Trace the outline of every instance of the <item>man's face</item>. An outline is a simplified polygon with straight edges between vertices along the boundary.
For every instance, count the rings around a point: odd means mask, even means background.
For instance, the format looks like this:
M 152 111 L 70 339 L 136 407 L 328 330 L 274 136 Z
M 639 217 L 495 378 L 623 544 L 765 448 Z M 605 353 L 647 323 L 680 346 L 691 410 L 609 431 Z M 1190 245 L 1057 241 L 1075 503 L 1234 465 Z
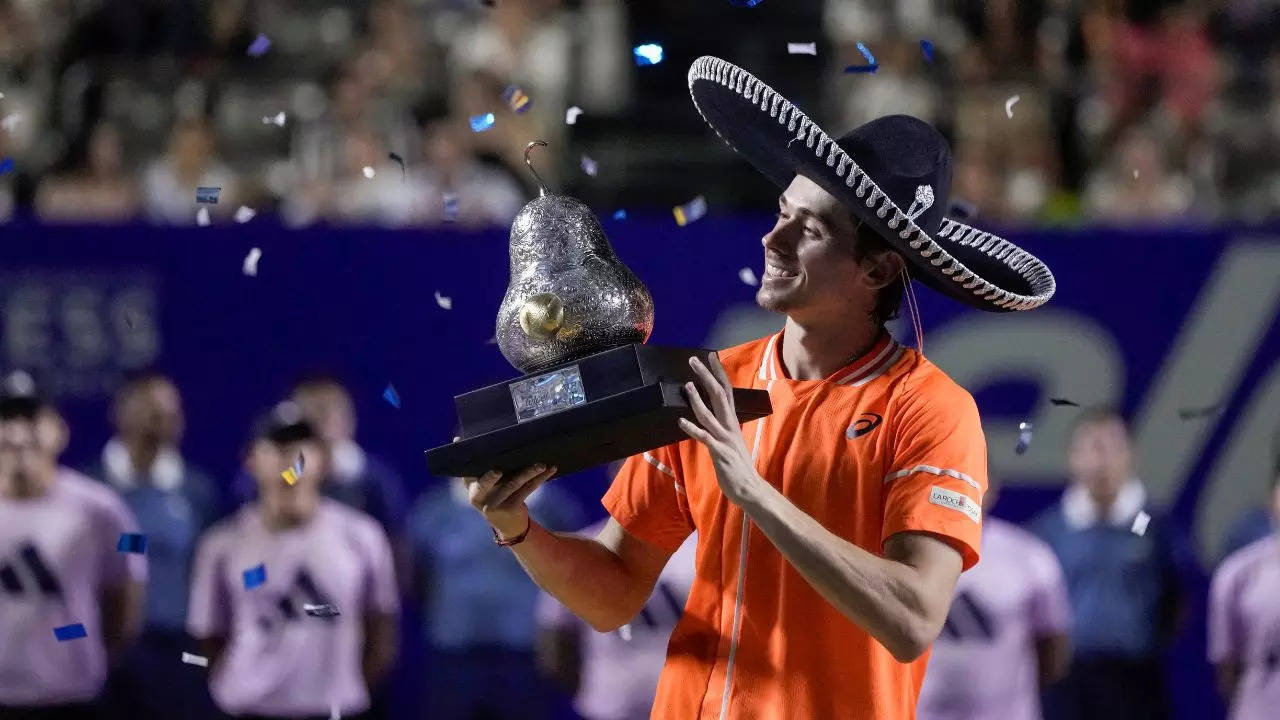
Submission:
M 344 389 L 329 384 L 315 387 L 307 387 L 295 393 L 293 399 L 301 410 L 304 418 L 313 426 L 324 441 L 331 444 L 351 440 L 355 432 L 355 418 L 351 398 Z
M 1073 478 L 1084 486 L 1096 500 L 1108 502 L 1113 501 L 1120 488 L 1132 475 L 1130 442 L 1123 422 L 1113 417 L 1086 423 L 1077 428 L 1072 438 L 1069 450 L 1069 465 Z
M 118 430 L 127 441 L 143 442 L 157 446 L 177 445 L 184 430 L 184 417 L 181 398 L 176 387 L 166 380 L 156 379 L 148 381 L 132 390 L 121 404 Z
M 797 318 L 808 316 L 839 316 L 847 313 L 850 302 L 864 303 L 869 311 L 874 304 L 877 288 L 868 286 L 862 265 L 854 259 L 854 225 L 851 213 L 835 197 L 807 178 L 798 175 L 779 198 L 779 212 L 774 227 L 761 239 L 765 252 L 765 268 L 756 300 L 761 307 Z
M 279 445 L 266 439 L 255 441 L 247 460 L 247 468 L 257 482 L 260 497 L 265 506 L 288 518 L 299 521 L 310 517 L 318 503 L 320 484 L 327 471 L 328 461 L 327 453 L 322 444 L 314 440 L 306 440 Z M 288 483 L 284 476 L 285 471 L 295 466 L 300 454 L 302 459 L 302 471 L 293 484 Z
M 56 455 L 54 449 L 44 443 L 36 420 L 15 418 L 0 421 L 0 488 L 10 494 L 26 494 L 47 486 L 56 471 Z

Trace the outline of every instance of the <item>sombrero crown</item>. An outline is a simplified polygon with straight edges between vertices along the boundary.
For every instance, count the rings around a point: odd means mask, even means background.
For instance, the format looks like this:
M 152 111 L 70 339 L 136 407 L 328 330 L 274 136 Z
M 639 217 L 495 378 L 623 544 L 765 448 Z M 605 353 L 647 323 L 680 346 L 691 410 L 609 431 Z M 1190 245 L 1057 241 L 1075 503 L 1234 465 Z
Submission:
M 704 56 L 695 61 L 689 71 L 690 90 L 696 107 L 710 126 L 734 149 L 777 185 L 786 187 L 798 173 L 812 180 L 848 206 L 855 216 L 893 244 L 913 267 L 913 276 L 942 293 L 987 311 L 1030 310 L 1047 302 L 1056 289 L 1053 275 L 1043 262 L 1009 241 L 945 217 L 951 178 L 951 152 L 944 138 L 928 124 L 906 115 L 880 117 L 835 140 L 790 102 L 750 73 L 719 58 Z

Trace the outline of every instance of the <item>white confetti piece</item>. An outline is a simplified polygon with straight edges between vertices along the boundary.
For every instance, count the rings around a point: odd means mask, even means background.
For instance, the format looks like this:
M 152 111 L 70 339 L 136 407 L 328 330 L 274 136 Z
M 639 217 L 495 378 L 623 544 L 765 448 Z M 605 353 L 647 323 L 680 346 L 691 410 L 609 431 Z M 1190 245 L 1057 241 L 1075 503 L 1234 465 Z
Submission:
M 632 638 L 632 630 L 630 624 L 626 624 L 621 626 L 618 630 L 619 635 L 623 641 L 630 642 Z
M 436 302 L 442 308 L 449 311 L 452 307 L 452 299 L 446 296 L 441 295 L 440 291 L 436 291 L 434 294 Z
M 235 213 L 234 218 L 235 222 L 243 224 L 253 219 L 256 215 L 256 211 L 246 206 L 240 206 Z
M 595 177 L 598 171 L 598 165 L 594 160 L 584 154 L 581 158 L 581 166 L 583 171 L 590 176 Z
M 365 166 L 362 171 L 365 178 L 372 179 L 375 175 L 375 169 L 371 166 Z
M 209 662 L 206 657 L 192 654 L 186 652 L 182 652 L 181 657 L 181 661 L 186 664 L 196 665 L 202 667 L 208 667 Z
M 1012 111 L 1013 105 L 1017 103 L 1020 99 L 1020 95 L 1013 95 L 1005 101 L 1005 111 L 1008 118 L 1012 119 Z
M 331 702 L 330 707 L 330 720 L 341 720 L 341 715 L 339 707 L 336 702 Z
M 804 43 L 789 43 L 787 45 L 788 49 L 788 53 L 793 55 L 798 54 L 816 55 L 816 42 Z
M 16 113 L 7 116 L 0 120 L 0 125 L 5 131 L 12 132 L 21 120 L 21 115 Z
M 263 124 L 273 124 L 279 127 L 283 127 L 286 122 L 286 113 L 282 111 L 273 116 L 263 116 Z
M 759 280 L 752 269 L 749 267 L 745 267 L 739 270 L 739 277 L 742 282 L 748 285 L 755 286 L 759 286 Z
M 252 277 L 256 277 L 257 273 L 257 265 L 262 255 L 260 248 L 254 247 L 248 253 L 243 262 L 243 274 Z
M 1132 175 L 1134 180 L 1140 179 L 1139 178 L 1139 170 L 1135 168 L 1133 171 Z
M 1144 511 L 1140 511 L 1135 517 L 1131 529 L 1132 532 L 1143 537 L 1152 518 Z
M 566 110 L 565 121 L 567 125 L 574 125 L 581 114 L 583 114 L 583 110 L 575 105 Z
M 339 610 L 334 605 L 328 604 L 303 604 L 304 613 L 312 617 L 329 618 L 340 616 Z M 388 387 L 394 392 L 395 389 Z
M 210 215 L 207 207 L 200 207 L 196 217 L 197 225 L 203 227 L 210 225 L 211 223 Z

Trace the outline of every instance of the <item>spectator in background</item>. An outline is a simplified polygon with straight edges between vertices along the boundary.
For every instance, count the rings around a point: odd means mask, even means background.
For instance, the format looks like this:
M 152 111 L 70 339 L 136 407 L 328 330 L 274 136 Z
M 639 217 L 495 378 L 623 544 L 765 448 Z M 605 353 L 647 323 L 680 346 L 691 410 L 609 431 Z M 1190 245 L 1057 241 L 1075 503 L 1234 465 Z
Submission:
M 1164 149 L 1150 136 L 1153 131 L 1138 127 L 1123 135 L 1114 153 L 1109 153 L 1105 163 L 1096 169 L 1088 179 L 1085 194 L 1085 211 L 1090 217 L 1113 221 L 1134 221 L 1157 222 L 1186 214 L 1191 208 L 1192 184 L 1186 176 L 1169 168 L 1164 155 Z
M 37 214 L 43 220 L 54 222 L 122 222 L 133 219 L 139 211 L 139 198 L 135 180 L 124 172 L 120 134 L 114 124 L 104 121 L 95 126 L 89 137 L 84 166 L 72 173 L 45 179 L 39 186 L 35 201 Z
M 526 201 L 523 190 L 507 170 L 482 163 L 474 152 L 473 144 L 459 122 L 439 121 L 427 126 L 424 134 L 426 151 L 425 190 L 419 212 L 423 222 L 430 225 L 455 221 L 467 227 L 509 226 Z M 446 212 L 445 196 L 456 195 L 456 207 Z
M 185 630 L 190 572 L 197 539 L 216 519 L 220 504 L 211 477 L 184 461 L 179 449 L 185 425 L 181 395 L 171 378 L 153 371 L 128 380 L 115 394 L 111 418 L 116 434 L 103 446 L 100 463 L 89 472 L 115 489 L 132 511 L 147 539 L 150 580 L 143 635 L 115 672 L 111 685 L 112 705 L 120 718 L 159 717 L 185 706 L 185 716 L 193 717 L 204 694 L 201 676 L 175 661 L 189 645 Z
M 1208 630 L 1208 658 L 1217 671 L 1220 690 L 1229 707 L 1231 720 L 1268 720 L 1275 717 L 1280 700 L 1280 627 L 1280 539 L 1274 532 L 1227 557 L 1214 575 L 1210 592 Z M 1271 510 L 1280 519 L 1280 452 L 1273 463 L 1271 489 Z
M 295 403 L 281 403 L 258 422 L 244 463 L 259 485 L 260 501 L 245 506 L 201 537 L 193 575 L 188 627 L 210 661 L 210 690 L 220 709 L 236 716 L 288 718 L 332 717 L 360 718 L 370 706 L 370 693 L 389 669 L 396 653 L 399 600 L 388 538 L 372 517 L 321 496 L 318 489 L 328 470 L 329 454 L 323 441 Z M 292 485 L 281 474 L 301 466 Z M 258 566 L 265 576 L 259 585 L 251 579 Z M 329 606 L 339 614 L 326 617 L 320 606 Z
M 539 592 L 512 553 L 497 545 L 488 522 L 472 508 L 462 479 L 452 478 L 424 492 L 410 514 L 408 529 L 415 570 L 414 588 L 422 607 L 428 644 L 435 656 L 428 682 L 427 717 L 437 720 L 478 720 L 491 717 L 536 720 L 545 716 L 547 700 L 535 658 L 536 614 Z M 557 485 L 548 484 L 533 492 L 528 501 L 532 516 L 551 530 L 570 532 L 584 525 L 578 503 Z
M 1180 533 L 1148 504 L 1143 484 L 1133 473 L 1131 440 L 1124 419 L 1113 410 L 1098 408 L 1084 412 L 1074 427 L 1068 449 L 1071 480 L 1059 505 L 1047 511 L 1035 522 L 1034 529 L 1053 548 L 1065 573 L 1074 619 L 1072 638 L 1075 655 L 1066 679 L 1052 689 L 1044 711 L 1050 720 L 1129 720 L 1169 718 L 1170 711 L 1163 675 L 1162 654 L 1178 628 L 1184 608 L 1187 580 L 1193 571 L 1191 553 Z M 1151 518 L 1142 535 L 1133 529 L 1140 512 Z
M 1062 570 L 1051 548 L 1030 532 L 988 514 L 998 498 L 998 485 L 991 478 L 983 500 L 984 516 L 981 544 L 982 562 L 960 577 L 946 622 L 932 649 L 917 710 L 920 720 L 1041 720 L 1041 688 L 1062 678 L 1070 661 L 1070 604 Z
M 0 382 L 0 718 L 76 719 L 97 717 L 94 702 L 105 682 L 109 660 L 116 660 L 137 634 L 143 611 L 146 557 L 116 551 L 121 534 L 139 532 L 129 509 L 106 487 L 57 464 L 57 454 L 65 443 L 66 429 L 56 411 L 39 399 L 31 376 L 17 371 Z M 57 642 L 53 629 L 79 623 L 87 636 Z
M 542 671 L 573 699 L 575 711 L 585 720 L 647 720 L 650 716 L 660 674 L 666 657 L 668 640 L 683 612 L 694 577 L 697 537 L 696 533 L 690 535 L 671 557 L 659 577 L 653 593 L 637 617 L 618 631 L 600 634 L 545 592 L 540 594 L 537 616 L 539 629 L 538 658 Z M 606 524 L 602 521 L 578 532 L 593 539 Z
M 212 131 L 204 119 L 187 119 L 176 123 L 171 132 L 166 153 L 162 158 L 153 162 L 145 171 L 142 182 L 145 214 L 152 222 L 179 225 L 195 225 L 198 208 L 196 192 L 198 187 L 220 187 L 221 192 L 217 205 L 205 205 L 213 217 L 228 216 L 234 211 L 236 200 L 236 180 L 231 170 L 216 158 Z
M 402 171 L 396 166 L 387 164 L 388 153 L 375 135 L 366 128 L 354 128 L 343 139 L 343 157 L 339 173 L 334 182 L 327 201 L 325 215 L 332 221 L 340 223 L 374 225 L 397 227 L 409 225 L 423 200 L 423 189 L 418 175 L 411 166 Z

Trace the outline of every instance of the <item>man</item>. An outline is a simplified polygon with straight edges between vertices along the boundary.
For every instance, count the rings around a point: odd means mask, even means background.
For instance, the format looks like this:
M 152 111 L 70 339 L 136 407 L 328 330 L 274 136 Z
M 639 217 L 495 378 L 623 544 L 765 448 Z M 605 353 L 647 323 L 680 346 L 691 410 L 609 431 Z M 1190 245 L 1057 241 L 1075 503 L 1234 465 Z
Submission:
M 982 563 L 960 577 L 948 617 L 931 654 L 918 708 L 921 720 L 1040 720 L 1041 716 L 1040 689 L 1062 678 L 1070 660 L 1070 605 L 1061 568 L 1051 548 L 1029 532 L 987 513 L 981 541 Z M 982 504 L 985 512 L 994 507 L 999 487 L 992 481 Z
M 688 74 L 695 105 L 716 131 L 775 183 L 783 187 L 777 222 L 763 238 L 765 269 L 756 302 L 787 316 L 783 332 L 721 352 L 710 368 L 691 359 L 702 393 L 691 382 L 685 388 L 694 418 L 679 421 L 690 439 L 628 459 L 603 501 L 612 518 L 595 540 L 550 533 L 529 519 L 523 499 L 557 470 L 536 465 L 503 478 L 497 471 L 467 480 L 469 496 L 538 584 L 599 631 L 615 630 L 638 613 L 671 555 L 693 530 L 699 533 L 697 573 L 683 617 L 672 636 L 652 715 L 656 718 L 912 718 L 930 645 L 943 625 L 957 577 L 978 560 L 986 452 L 973 398 L 916 351 L 896 344 L 883 327 L 900 302 L 907 267 L 927 285 L 987 311 L 1029 309 L 1044 303 L 1054 291 L 1052 276 L 1043 264 L 1011 243 L 941 217 L 948 202 L 950 151 L 937 131 L 915 118 L 895 116 L 874 120 L 836 142 L 788 102 L 747 72 L 719 59 L 703 57 Z M 774 414 L 740 428 L 729 387 L 756 387 L 769 391 Z
M 376 686 L 394 661 L 397 637 L 398 598 L 389 542 L 373 518 L 319 495 L 319 483 L 329 469 L 325 445 L 294 403 L 279 404 L 259 422 L 244 464 L 258 483 L 259 500 L 216 525 L 201 539 L 194 568 L 188 625 L 189 633 L 202 641 L 203 653 L 210 661 L 210 688 L 215 702 L 225 712 L 241 717 L 300 718 L 325 717 L 338 712 L 345 718 L 360 717 L 370 705 L 370 688 Z
M 146 563 L 145 556 L 116 551 L 122 534 L 139 532 L 130 510 L 107 487 L 56 464 L 65 431 L 60 419 L 38 396 L 31 376 L 17 371 L 0 382 L 0 718 L 70 719 L 95 717 L 94 702 L 105 682 L 109 661 L 115 660 L 136 636 L 142 617 Z
M 539 664 L 560 688 L 574 698 L 574 709 L 585 720 L 644 720 L 650 716 L 669 637 L 680 618 L 693 581 L 697 534 L 693 533 L 675 552 L 658 578 L 656 589 L 638 615 L 613 633 L 597 633 L 551 596 L 543 593 L 538 606 L 539 640 L 538 644 Z M 580 531 L 583 536 L 596 537 L 606 524 L 602 521 Z
M 189 647 L 185 630 L 191 564 L 198 536 L 216 519 L 219 505 L 214 486 L 208 475 L 186 462 L 179 451 L 185 423 L 181 396 L 171 378 L 153 371 L 130 379 L 115 394 L 111 417 L 116 433 L 103 447 L 100 463 L 89 473 L 116 489 L 137 518 L 146 538 L 150 580 L 143 634 L 112 676 L 112 706 L 118 717 L 160 716 L 186 705 L 188 717 L 198 712 L 191 704 L 203 695 L 201 676 L 175 660 Z
M 1274 532 L 1269 536 L 1256 541 L 1226 558 L 1214 575 L 1209 597 L 1208 654 L 1217 671 L 1221 692 L 1231 709 L 1231 720 L 1262 720 L 1275 717 L 1280 701 L 1280 601 L 1280 539 Z M 1271 506 L 1273 515 L 1280 520 L 1280 446 L 1275 454 L 1271 487 Z
M 1052 547 L 1064 570 L 1074 618 L 1072 637 L 1075 655 L 1067 677 L 1050 694 L 1045 713 L 1051 718 L 1100 720 L 1169 717 L 1161 654 L 1175 634 L 1183 610 L 1186 579 L 1193 572 L 1191 554 L 1181 534 L 1148 505 L 1143 483 L 1134 476 L 1131 443 L 1126 422 L 1113 410 L 1102 408 L 1085 411 L 1075 425 L 1068 448 L 1071 479 L 1059 507 L 1052 508 L 1036 521 L 1033 529 Z
M 462 479 L 452 478 L 425 491 L 414 507 L 407 523 L 415 573 L 414 590 L 422 609 L 424 631 L 433 657 L 426 687 L 427 716 L 435 720 L 469 720 L 492 717 L 541 718 L 546 713 L 545 683 L 538 673 L 535 654 L 537 588 L 510 553 L 493 544 L 491 532 L 483 519 L 471 508 Z M 584 524 L 577 502 L 564 489 L 548 485 L 529 497 L 531 512 L 547 528 L 568 531 Z M 503 689 L 494 693 L 495 683 Z

